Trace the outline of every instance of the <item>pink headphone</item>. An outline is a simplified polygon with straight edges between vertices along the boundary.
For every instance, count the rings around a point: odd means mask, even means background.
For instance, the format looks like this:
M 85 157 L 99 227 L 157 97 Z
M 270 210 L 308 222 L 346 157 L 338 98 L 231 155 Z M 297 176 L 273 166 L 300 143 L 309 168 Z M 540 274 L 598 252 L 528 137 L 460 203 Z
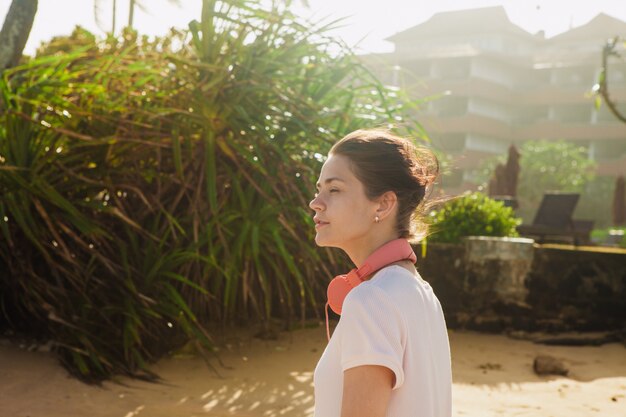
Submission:
M 405 260 L 410 260 L 413 264 L 417 260 L 416 256 L 411 246 L 406 239 L 401 238 L 390 241 L 379 248 L 368 257 L 360 268 L 354 268 L 347 274 L 336 276 L 330 283 L 327 290 L 328 301 L 325 308 L 326 318 L 326 326 L 328 339 L 330 339 L 329 325 L 328 320 L 328 305 L 337 314 L 341 314 L 343 303 L 348 293 L 354 288 L 360 284 L 369 276 L 384 267 L 395 262 Z

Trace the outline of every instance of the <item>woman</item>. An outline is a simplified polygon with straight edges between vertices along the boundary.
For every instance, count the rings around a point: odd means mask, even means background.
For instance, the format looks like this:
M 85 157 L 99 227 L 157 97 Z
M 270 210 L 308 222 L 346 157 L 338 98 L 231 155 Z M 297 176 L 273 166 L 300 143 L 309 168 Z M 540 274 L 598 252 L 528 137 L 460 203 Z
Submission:
M 394 262 L 365 277 L 363 283 L 351 289 L 343 301 L 340 320 L 315 370 L 315 417 L 449 417 L 451 413 L 451 374 L 449 344 L 441 306 L 428 283 L 421 279 L 412 262 L 406 259 Z M 357 267 L 362 266 L 380 248 L 397 239 L 415 240 L 425 227 L 417 221 L 424 206 L 425 191 L 434 181 L 438 170 L 436 158 L 429 151 L 417 148 L 409 141 L 384 131 L 362 130 L 349 134 L 333 146 L 321 170 L 316 196 L 308 205 L 315 211 L 316 245 L 343 249 Z

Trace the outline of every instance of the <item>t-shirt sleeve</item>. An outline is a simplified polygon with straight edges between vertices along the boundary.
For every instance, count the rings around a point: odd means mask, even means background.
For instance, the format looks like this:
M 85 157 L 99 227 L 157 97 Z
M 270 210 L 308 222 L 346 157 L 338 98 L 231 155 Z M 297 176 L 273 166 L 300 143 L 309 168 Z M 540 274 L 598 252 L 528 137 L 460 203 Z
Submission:
M 399 388 L 404 382 L 403 362 L 406 333 L 405 325 L 399 311 L 390 298 L 382 289 L 373 286 L 354 289 L 344 301 L 341 318 L 342 324 L 341 351 L 341 365 L 343 371 L 362 365 L 377 365 L 389 368 L 395 375 L 395 383 L 393 389 Z

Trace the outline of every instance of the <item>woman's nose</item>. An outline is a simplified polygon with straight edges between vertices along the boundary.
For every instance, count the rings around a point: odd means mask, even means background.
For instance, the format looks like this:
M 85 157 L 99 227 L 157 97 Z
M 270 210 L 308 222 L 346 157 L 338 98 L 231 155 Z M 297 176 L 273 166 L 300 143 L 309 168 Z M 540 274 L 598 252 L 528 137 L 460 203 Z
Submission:
M 322 206 L 319 197 L 319 195 L 317 195 L 309 202 L 309 206 L 312 210 L 317 211 L 322 209 Z

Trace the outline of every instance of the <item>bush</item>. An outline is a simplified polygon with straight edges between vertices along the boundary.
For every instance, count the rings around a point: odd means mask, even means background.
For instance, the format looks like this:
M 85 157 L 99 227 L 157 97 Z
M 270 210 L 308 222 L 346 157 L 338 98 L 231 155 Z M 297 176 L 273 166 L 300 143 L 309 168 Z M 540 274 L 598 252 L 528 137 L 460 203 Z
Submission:
M 452 243 L 459 242 L 463 236 L 519 236 L 515 227 L 520 224 L 521 220 L 515 217 L 514 211 L 509 207 L 505 207 L 503 203 L 492 199 L 481 193 L 477 192 L 462 195 L 447 202 L 442 208 L 431 213 L 432 223 L 430 241 Z
M 594 243 L 602 245 L 608 240 L 611 233 L 619 233 L 621 230 L 622 237 L 621 239 L 617 238 L 618 241 L 614 243 L 619 247 L 626 248 L 626 227 L 618 227 L 612 227 L 601 229 L 594 229 L 591 233 L 591 238 Z

